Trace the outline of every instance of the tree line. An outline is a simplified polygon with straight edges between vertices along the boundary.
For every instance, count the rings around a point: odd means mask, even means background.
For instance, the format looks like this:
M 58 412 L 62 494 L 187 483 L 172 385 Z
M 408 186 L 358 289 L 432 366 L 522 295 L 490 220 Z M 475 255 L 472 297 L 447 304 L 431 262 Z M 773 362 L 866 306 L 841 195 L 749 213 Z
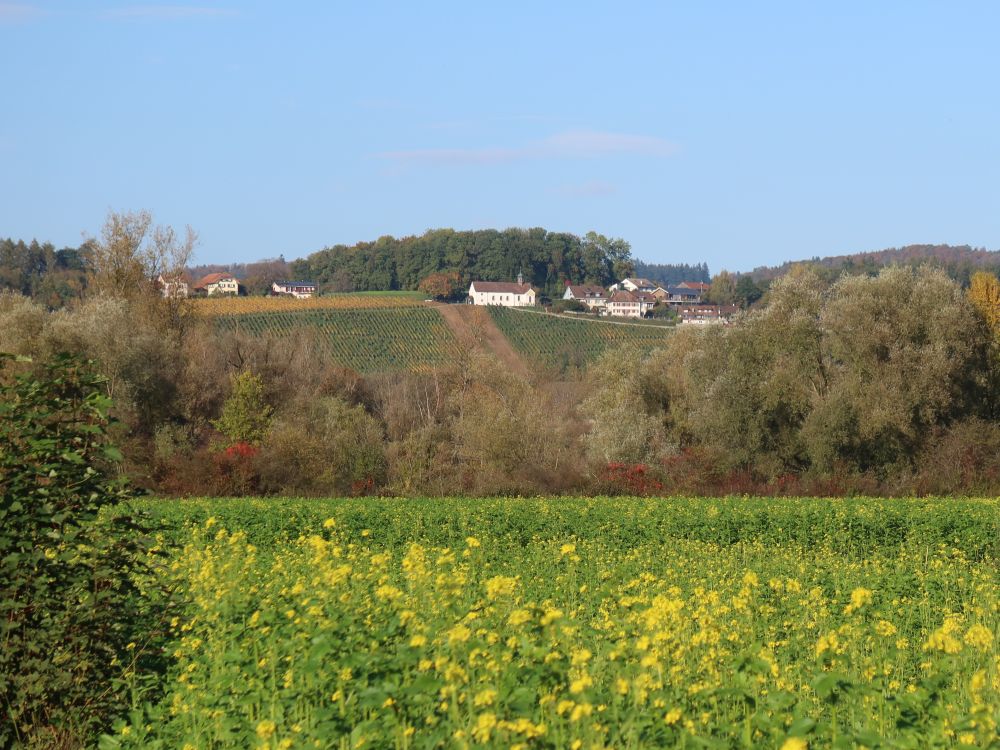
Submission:
M 643 275 L 666 285 L 687 281 L 710 281 L 706 264 L 645 264 L 633 258 L 628 241 L 591 232 L 581 236 L 535 228 L 521 229 L 461 231 L 441 229 L 399 239 L 388 236 L 350 246 L 335 245 L 289 263 L 282 257 L 248 263 L 187 265 L 186 270 L 193 280 L 217 270 L 235 274 L 248 294 L 269 294 L 272 283 L 295 277 L 319 282 L 321 292 L 416 290 L 427 280 L 446 280 L 451 290 L 468 287 L 470 280 L 512 281 L 520 274 L 546 296 L 561 297 L 566 283 L 608 286 L 630 275 Z M 87 282 L 96 269 L 93 254 L 102 244 L 92 237 L 77 247 L 57 250 L 50 244 L 0 239 L 0 287 L 38 299 L 52 309 L 84 296 Z M 145 234 L 156 230 L 142 212 L 134 212 L 130 219 L 137 227 L 118 227 L 123 231 L 135 231 L 144 220 Z M 150 234 L 147 244 L 158 240 Z
M 185 300 L 162 299 L 152 281 L 157 270 L 185 263 L 195 238 L 154 226 L 148 214 L 114 215 L 94 242 L 84 295 L 71 306 L 53 310 L 18 291 L 0 293 L 0 350 L 45 363 L 65 351 L 98 363 L 105 393 L 114 401 L 125 469 L 136 483 L 158 493 L 203 494 L 469 494 L 644 491 L 639 474 L 657 486 L 699 493 L 739 491 L 918 492 L 993 491 L 1000 486 L 1000 334 L 1000 283 L 989 273 L 976 273 L 967 290 L 938 267 L 892 266 L 876 274 L 830 276 L 821 269 L 799 268 L 765 287 L 744 285 L 745 276 L 717 273 L 708 295 L 758 296 L 731 326 L 681 327 L 659 351 L 618 350 L 571 377 L 539 371 L 522 378 L 487 356 L 468 350 L 437 370 L 363 376 L 324 359 L 312 328 L 271 336 L 222 331 L 212 321 L 192 315 Z
M 945 244 L 938 245 L 918 244 L 876 251 L 824 257 L 814 257 L 808 260 L 786 262 L 776 266 L 763 266 L 755 268 L 750 274 L 756 282 L 767 281 L 783 276 L 797 266 L 808 266 L 831 279 L 843 273 L 875 275 L 883 267 L 891 265 L 908 265 L 913 267 L 930 264 L 940 268 L 966 288 L 972 277 L 978 270 L 996 274 L 1000 271 L 1000 252 L 965 245 L 953 246 Z
M 477 279 L 489 281 L 512 281 L 520 274 L 544 294 L 561 295 L 566 283 L 608 285 L 632 273 L 634 269 L 630 245 L 622 239 L 609 239 L 592 231 L 583 237 L 567 233 L 551 232 L 541 228 L 459 231 L 451 229 L 431 230 L 422 235 L 399 238 L 384 236 L 373 242 L 362 242 L 352 246 L 336 245 L 319 251 L 291 264 L 295 274 L 319 282 L 328 291 L 416 290 L 422 279 L 435 274 L 457 274 L 462 284 Z
M 707 283 L 711 281 L 708 265 L 704 262 L 692 264 L 683 263 L 677 264 L 670 264 L 648 263 L 636 260 L 634 272 L 636 277 L 651 280 L 663 286 L 674 286 L 684 282 L 700 282 Z
M 967 292 L 938 267 L 889 266 L 875 276 L 845 274 L 831 283 L 813 269 L 801 269 L 773 282 L 761 303 L 731 327 L 678 331 L 663 350 L 644 356 L 609 358 L 596 369 L 600 385 L 584 406 L 592 415 L 617 413 L 622 418 L 598 420 L 588 439 L 594 460 L 656 465 L 668 486 L 741 492 L 759 486 L 836 495 L 847 492 L 910 493 L 993 492 L 1000 481 L 1000 356 L 1000 283 L 993 274 L 978 272 Z
M 50 307 L 60 307 L 72 300 L 82 298 L 86 289 L 87 277 L 86 258 L 89 248 L 86 243 L 78 247 L 65 247 L 57 250 L 51 243 L 40 243 L 34 239 L 29 242 L 7 238 L 0 240 L 0 290 L 7 289 L 36 299 Z

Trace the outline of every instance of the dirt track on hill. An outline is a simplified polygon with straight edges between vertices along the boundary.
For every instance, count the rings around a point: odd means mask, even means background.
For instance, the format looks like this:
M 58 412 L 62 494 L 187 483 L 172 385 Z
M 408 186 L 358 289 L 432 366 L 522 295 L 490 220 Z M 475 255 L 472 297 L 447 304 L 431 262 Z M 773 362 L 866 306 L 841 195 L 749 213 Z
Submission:
M 495 324 L 488 312 L 483 307 L 465 304 L 434 304 L 442 317 L 462 346 L 477 347 L 494 355 L 509 367 L 511 371 L 527 379 L 530 375 L 530 371 L 508 340 Z

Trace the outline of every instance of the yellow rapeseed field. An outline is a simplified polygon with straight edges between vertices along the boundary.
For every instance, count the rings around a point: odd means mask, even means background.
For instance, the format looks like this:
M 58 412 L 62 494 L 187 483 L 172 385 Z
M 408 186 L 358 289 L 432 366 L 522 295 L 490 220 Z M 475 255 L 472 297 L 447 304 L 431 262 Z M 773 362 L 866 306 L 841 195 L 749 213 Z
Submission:
M 601 533 L 616 511 L 594 520 L 600 502 L 627 508 L 628 500 L 604 500 L 570 508 L 579 533 L 566 533 L 558 501 L 459 501 L 447 545 L 416 511 L 385 501 L 372 510 L 330 502 L 300 524 L 299 535 L 263 534 L 259 518 L 238 529 L 241 511 L 188 524 L 164 571 L 187 600 L 183 613 L 174 620 L 169 678 L 158 701 L 136 709 L 103 747 L 182 748 L 555 748 L 760 747 L 787 750 L 833 747 L 996 747 L 1000 710 L 998 562 L 980 547 L 904 536 L 859 547 L 835 530 L 838 524 L 878 531 L 880 519 L 861 505 L 847 513 L 833 502 L 803 522 L 826 518 L 832 532 L 777 528 L 728 540 L 735 525 L 748 523 L 731 502 L 700 501 L 706 533 L 681 534 L 684 525 L 666 518 L 670 508 L 645 499 L 643 511 L 623 510 L 617 532 Z M 408 532 L 392 519 L 380 527 L 380 513 L 406 515 Z M 281 511 L 279 501 L 267 511 L 247 500 L 245 515 Z M 992 503 L 977 510 L 988 518 L 998 507 Z

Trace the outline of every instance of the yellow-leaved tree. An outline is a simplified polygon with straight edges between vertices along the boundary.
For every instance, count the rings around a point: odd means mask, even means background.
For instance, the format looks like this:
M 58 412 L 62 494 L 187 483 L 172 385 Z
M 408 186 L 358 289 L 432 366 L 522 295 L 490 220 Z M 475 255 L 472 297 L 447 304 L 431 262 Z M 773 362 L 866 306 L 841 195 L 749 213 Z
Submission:
M 968 293 L 970 300 L 984 317 L 995 337 L 1000 338 L 1000 281 L 995 274 L 981 271 L 973 274 L 970 281 L 970 287 Z

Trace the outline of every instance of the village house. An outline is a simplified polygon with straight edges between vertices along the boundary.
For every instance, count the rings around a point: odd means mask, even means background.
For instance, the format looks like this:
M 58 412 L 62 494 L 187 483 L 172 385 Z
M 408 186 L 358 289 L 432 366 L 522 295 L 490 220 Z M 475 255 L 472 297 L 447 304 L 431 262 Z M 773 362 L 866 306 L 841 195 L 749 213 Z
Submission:
M 238 295 L 239 291 L 239 280 L 231 274 L 225 273 L 212 273 L 205 276 L 196 283 L 193 288 L 195 292 L 203 293 L 208 296 L 218 294 L 225 295 L 229 294 L 234 295 Z
M 631 292 L 641 292 L 652 293 L 657 287 L 656 283 L 644 278 L 626 278 L 610 287 L 611 291 L 625 290 Z
M 703 296 L 700 290 L 690 287 L 678 285 L 657 289 L 663 294 L 657 294 L 657 298 L 672 306 L 677 306 L 697 304 L 702 301 Z
M 163 297 L 171 299 L 184 298 L 188 298 L 190 291 L 190 278 L 184 273 L 176 273 L 178 274 L 158 275 L 156 283 Z
M 573 300 L 578 301 L 586 305 L 592 310 L 602 310 L 606 307 L 609 295 L 603 287 L 587 285 L 570 285 L 568 284 L 563 296 L 563 300 Z
M 677 284 L 678 287 L 692 289 L 699 291 L 702 296 L 706 295 L 710 287 L 710 284 L 703 282 L 689 282 L 685 281 Z
M 681 324 L 698 325 L 727 324 L 740 310 L 736 305 L 697 305 L 695 306 L 682 307 L 678 310 L 681 320 Z
M 643 317 L 656 303 L 656 298 L 650 293 L 619 290 L 614 292 L 608 300 L 606 307 L 606 314 L 610 316 L 633 317 Z
M 317 283 L 310 281 L 282 281 L 272 283 L 272 294 L 279 295 L 290 295 L 297 298 L 310 298 L 317 292 Z
M 495 305 L 515 307 L 535 306 L 536 292 L 530 285 L 524 283 L 523 276 L 519 274 L 517 283 L 501 282 L 473 281 L 470 285 L 467 303 L 478 305 Z

